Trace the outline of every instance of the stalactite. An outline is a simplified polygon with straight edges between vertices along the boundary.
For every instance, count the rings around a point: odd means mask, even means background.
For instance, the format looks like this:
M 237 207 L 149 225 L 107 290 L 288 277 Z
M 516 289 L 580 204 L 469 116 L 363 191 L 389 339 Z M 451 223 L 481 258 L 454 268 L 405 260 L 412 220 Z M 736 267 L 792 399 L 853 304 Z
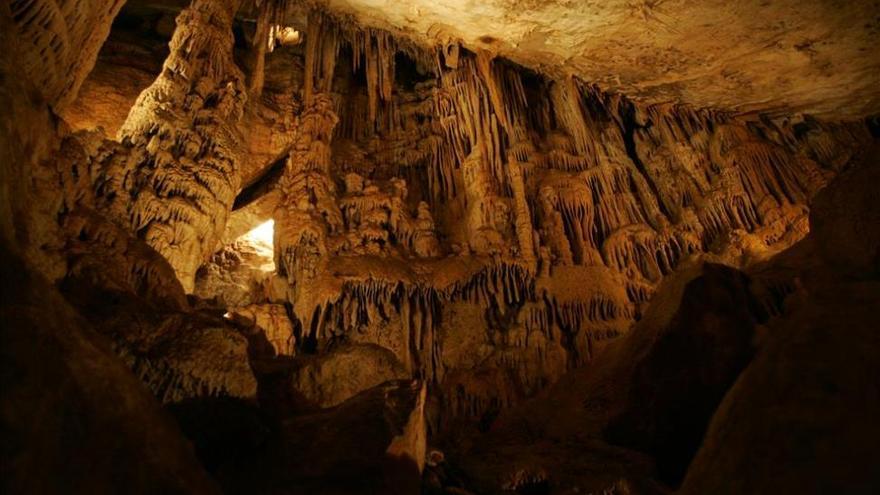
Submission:
M 567 132 L 571 140 L 571 144 L 566 151 L 575 154 L 584 156 L 596 163 L 597 152 L 595 145 L 597 141 L 591 132 L 585 120 L 581 102 L 582 94 L 574 78 L 567 78 L 552 85 L 550 96 L 556 116 L 562 128 Z
M 286 15 L 290 9 L 288 0 L 256 0 L 257 14 L 256 28 L 252 44 L 253 54 L 253 60 L 252 75 L 248 85 L 248 92 L 253 99 L 261 95 L 265 79 L 265 61 L 266 53 L 273 51 L 276 43 L 276 32 L 282 25 Z
M 302 328 L 296 345 L 320 355 L 337 345 L 376 345 L 388 349 L 403 369 L 440 390 L 447 412 L 479 419 L 538 391 L 573 366 L 583 365 L 639 318 L 659 282 L 688 257 L 734 249 L 735 240 L 750 235 L 768 247 L 791 242 L 800 235 L 808 198 L 829 178 L 828 147 L 821 139 L 799 140 L 781 124 L 747 125 L 724 113 L 669 105 L 642 106 L 572 77 L 553 81 L 481 52 L 417 50 L 387 31 L 357 28 L 351 20 L 312 9 L 306 35 L 302 109 L 285 170 L 277 185 L 280 198 L 275 211 L 275 261 L 296 328 Z M 425 81 L 398 85 L 403 60 L 425 70 Z M 157 190 L 176 194 L 181 174 L 158 173 Z M 213 190 L 224 187 L 219 173 L 195 173 L 202 188 Z M 166 216 L 191 223 L 192 212 L 170 203 Z M 477 334 L 476 341 L 457 342 L 461 328 Z M 112 187 L 112 178 L 101 177 L 102 187 Z M 339 65 L 350 55 L 351 69 Z M 156 125 L 153 134 L 169 132 Z
M 303 99 L 308 105 L 315 94 L 329 93 L 331 89 L 339 47 L 338 27 L 325 16 L 316 11 L 310 11 L 306 39 L 305 70 L 303 88 Z

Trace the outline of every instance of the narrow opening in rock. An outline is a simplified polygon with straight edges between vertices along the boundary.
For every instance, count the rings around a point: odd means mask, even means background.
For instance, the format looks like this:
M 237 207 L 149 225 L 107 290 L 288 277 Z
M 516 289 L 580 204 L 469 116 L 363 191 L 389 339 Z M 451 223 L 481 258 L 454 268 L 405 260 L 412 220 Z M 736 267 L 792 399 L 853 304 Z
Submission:
M 275 270 L 274 255 L 274 245 L 273 241 L 274 233 L 274 220 L 270 219 L 260 224 L 239 238 L 240 241 L 244 241 L 250 243 L 253 247 L 257 255 L 266 260 L 258 267 L 265 272 L 271 272 Z

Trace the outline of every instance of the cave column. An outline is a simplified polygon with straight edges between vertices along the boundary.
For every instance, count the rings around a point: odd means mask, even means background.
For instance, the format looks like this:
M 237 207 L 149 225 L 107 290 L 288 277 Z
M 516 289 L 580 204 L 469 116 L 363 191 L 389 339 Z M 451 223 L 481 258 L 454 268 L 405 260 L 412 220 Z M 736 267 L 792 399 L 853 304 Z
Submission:
M 294 312 L 302 322 L 304 334 L 319 332 L 321 314 L 327 303 L 337 298 L 339 289 L 332 285 L 326 288 L 321 282 L 326 274 L 329 253 L 328 236 L 342 231 L 342 215 L 335 198 L 335 185 L 330 175 L 332 135 L 338 120 L 330 93 L 338 46 L 337 34 L 322 16 L 313 14 L 309 18 L 306 43 L 305 78 L 303 93 L 304 106 L 296 139 L 287 160 L 285 170 L 278 184 L 281 197 L 273 216 L 275 227 L 274 240 L 277 272 L 288 281 L 288 299 L 293 306 Z
M 535 268 L 537 261 L 534 249 L 534 239 L 530 209 L 526 195 L 525 184 L 522 171 L 523 164 L 516 160 L 514 156 L 509 156 L 507 170 L 513 196 L 513 208 L 515 228 L 517 236 L 522 260 L 527 266 Z
M 124 161 L 127 165 L 113 171 L 121 189 L 116 195 L 131 201 L 124 208 L 130 228 L 168 260 L 185 289 L 192 291 L 196 269 L 213 253 L 222 234 L 240 183 L 239 167 L 242 138 L 236 128 L 246 100 L 243 75 L 233 60 L 233 23 L 238 1 L 196 0 L 177 17 L 177 27 L 170 43 L 170 53 L 158 78 L 138 97 L 118 135 L 130 154 Z

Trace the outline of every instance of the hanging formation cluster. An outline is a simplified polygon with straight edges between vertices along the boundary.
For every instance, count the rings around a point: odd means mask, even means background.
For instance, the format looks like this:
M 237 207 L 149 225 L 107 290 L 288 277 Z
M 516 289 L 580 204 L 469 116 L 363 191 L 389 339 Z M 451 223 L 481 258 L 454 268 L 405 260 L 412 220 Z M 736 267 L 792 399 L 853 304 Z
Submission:
M 292 377 L 292 386 L 324 406 L 346 398 L 344 392 L 326 390 L 320 379 L 340 375 L 331 368 L 360 356 L 375 371 L 364 384 L 404 375 L 425 379 L 450 414 L 480 419 L 539 390 L 571 368 L 588 362 L 604 344 L 628 331 L 662 279 L 687 257 L 707 255 L 741 265 L 785 248 L 805 235 L 808 199 L 847 163 L 869 133 L 857 125 L 747 120 L 719 112 L 669 105 L 643 106 L 570 77 L 554 80 L 483 52 L 471 53 L 440 32 L 437 47 L 422 47 L 384 30 L 367 29 L 319 10 L 309 11 L 303 46 L 288 44 L 268 53 L 293 6 L 283 2 L 260 2 L 248 85 L 233 58 L 236 3 L 197 0 L 181 13 L 161 75 L 139 96 L 115 141 L 78 137 L 67 140 L 64 205 L 71 245 L 114 252 L 121 278 L 140 295 L 161 294 L 178 310 L 186 305 L 184 293 L 168 282 L 166 261 L 187 293 L 193 291 L 197 269 L 214 255 L 214 264 L 201 272 L 226 281 L 222 295 L 201 284 L 198 295 L 223 301 L 233 319 L 253 332 L 262 331 L 275 354 L 315 358 Z M 218 246 L 241 185 L 246 154 L 265 141 L 285 148 L 276 183 L 260 185 L 265 197 L 248 197 L 274 220 L 274 273 L 261 270 L 262 263 L 237 263 L 235 246 Z M 255 106 L 274 102 L 278 123 L 243 133 Z M 153 366 L 149 380 L 171 398 L 181 388 L 178 377 Z M 165 260 L 137 261 L 134 239 L 148 244 Z M 97 275 L 96 264 L 84 257 L 71 266 Z M 250 266 L 247 276 L 225 274 L 236 265 Z M 238 341 L 229 355 L 245 353 Z
M 806 234 L 806 203 L 846 160 L 831 160 L 839 144 L 868 138 L 858 126 L 826 126 L 810 121 L 798 124 L 741 120 L 722 113 L 675 106 L 642 106 L 574 79 L 551 80 L 484 53 L 470 53 L 449 42 L 434 50 L 419 48 L 382 30 L 364 29 L 319 11 L 311 11 L 306 32 L 303 58 L 302 107 L 275 208 L 275 261 L 284 289 L 270 289 L 266 302 L 290 304 L 295 345 L 312 353 L 331 355 L 336 345 L 379 346 L 391 351 L 396 362 L 390 367 L 433 382 L 451 413 L 476 417 L 513 403 L 590 359 L 601 345 L 627 331 L 662 278 L 688 256 L 709 253 L 739 264 L 786 247 Z

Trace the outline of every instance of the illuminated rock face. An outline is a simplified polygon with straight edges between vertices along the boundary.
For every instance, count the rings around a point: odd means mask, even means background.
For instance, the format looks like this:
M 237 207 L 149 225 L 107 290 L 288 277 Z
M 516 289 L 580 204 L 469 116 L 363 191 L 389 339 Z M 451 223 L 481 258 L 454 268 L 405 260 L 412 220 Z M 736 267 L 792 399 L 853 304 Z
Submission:
M 438 27 L 439 46 L 367 25 L 314 5 L 196 0 L 176 16 L 136 3 L 116 27 L 92 77 L 82 80 L 119 5 L 82 2 L 83 14 L 71 19 L 66 38 L 55 18 L 71 8 L 64 2 L 13 2 L 13 18 L 3 18 L 0 48 L 27 46 L 22 79 L 9 78 L 11 65 L 4 59 L 0 99 L 25 126 L 3 126 L 2 238 L 67 301 L 104 346 L 97 352 L 171 408 L 181 420 L 217 405 L 217 425 L 185 427 L 207 468 L 234 491 L 247 491 L 248 476 L 263 479 L 266 490 L 349 482 L 337 465 L 360 466 L 385 493 L 416 491 L 422 473 L 440 493 L 464 487 L 433 453 L 426 469 L 428 435 L 465 462 L 479 491 L 608 490 L 650 493 L 655 479 L 671 485 L 681 482 L 706 430 L 711 434 L 684 486 L 696 493 L 715 486 L 724 423 L 740 413 L 723 398 L 742 371 L 755 384 L 770 367 L 765 357 L 749 372 L 768 327 L 787 317 L 787 297 L 805 297 L 801 279 L 815 265 L 833 265 L 850 280 L 876 278 L 877 262 L 871 192 L 860 186 L 876 175 L 851 175 L 877 132 L 862 121 L 836 122 L 771 114 L 741 115 L 725 109 L 641 102 L 562 70 L 527 69 L 525 52 L 479 49 Z M 231 426 L 255 455 L 227 459 L 210 444 Z M 570 463 L 534 462 L 541 455 L 527 447 L 546 430 L 548 459 L 575 457 Z M 32 73 L 45 43 L 53 49 L 45 79 Z M 509 467 L 492 464 L 506 442 L 516 447 Z M 33 48 L 7 33 L 38 31 Z M 87 381 L 64 392 L 75 398 L 92 385 Z M 585 483 L 571 472 L 604 472 Z M 111 138 L 92 127 L 99 123 L 118 132 Z M 65 45 L 73 42 L 85 44 L 78 57 Z M 725 415 L 709 424 L 720 403 Z M 850 204 L 860 213 L 840 218 Z M 820 190 L 840 176 L 837 189 Z M 804 245 L 815 260 L 803 262 Z M 80 99 L 69 101 L 82 83 Z
M 302 50 L 285 52 L 302 63 L 302 101 L 289 151 L 272 197 L 276 278 L 263 282 L 263 303 L 289 304 L 298 349 L 321 356 L 344 343 L 373 344 L 393 352 L 396 367 L 436 385 L 444 417 L 489 418 L 558 379 L 565 371 L 588 362 L 609 340 L 624 334 L 642 313 L 657 284 L 685 258 L 707 255 L 743 267 L 792 245 L 807 233 L 808 201 L 870 137 L 862 123 L 840 125 L 740 119 L 722 112 L 671 105 L 642 106 L 572 78 L 555 80 L 535 74 L 484 53 L 447 56 L 411 46 L 381 31 L 363 30 L 313 10 Z M 300 392 L 322 387 L 299 379 L 293 385 Z
M 95 157 L 100 166 L 96 187 L 118 217 L 170 262 L 184 288 L 189 292 L 193 290 L 196 270 L 215 250 L 240 182 L 239 160 L 241 137 L 235 125 L 241 117 L 246 98 L 242 75 L 232 59 L 232 24 L 237 2 L 195 2 L 178 16 L 175 33 L 170 43 L 170 54 L 158 79 L 138 97 L 118 135 L 122 145 Z
M 107 140 L 88 156 L 96 199 L 169 261 L 184 289 L 219 305 L 250 332 L 261 334 L 277 356 L 323 356 L 339 344 L 373 345 L 391 353 L 390 368 L 433 383 L 442 417 L 489 419 L 590 360 L 640 318 L 658 283 L 686 258 L 706 256 L 738 266 L 748 266 L 790 246 L 806 234 L 809 199 L 871 139 L 864 124 L 739 118 L 721 110 L 697 110 L 679 105 L 643 105 L 575 78 L 536 74 L 485 51 L 432 50 L 382 30 L 363 28 L 318 9 L 304 13 L 303 44 L 264 51 L 255 34 L 251 101 L 240 90 L 244 78 L 231 59 L 231 11 L 197 3 L 182 13 L 161 76 L 135 100 L 120 128 L 121 145 Z M 326 371 L 289 381 L 295 392 L 318 398 L 333 374 Z M 204 64 L 186 41 L 216 40 L 217 61 Z M 248 233 L 271 222 L 272 250 Z M 286 15 L 272 8 L 258 11 L 260 25 L 276 23 Z M 239 179 L 246 184 L 222 233 Z M 160 108 L 182 108 L 174 121 Z M 98 80 L 86 83 L 86 92 L 100 92 Z M 75 126 L 83 117 L 79 109 L 70 114 Z M 209 26 L 199 24 L 204 17 L 218 20 Z
M 855 117 L 880 112 L 876 91 L 880 61 L 867 55 L 872 50 L 877 34 L 876 6 L 869 2 L 830 3 L 783 0 L 771 2 L 749 1 L 732 4 L 708 0 L 679 1 L 661 0 L 608 0 L 600 2 L 545 0 L 325 0 L 331 8 L 353 16 L 361 25 L 390 29 L 423 43 L 440 44 L 446 53 L 489 51 L 537 70 L 559 74 L 575 74 L 612 91 L 619 91 L 650 103 L 677 101 L 700 107 L 721 107 L 744 111 L 796 112 Z

